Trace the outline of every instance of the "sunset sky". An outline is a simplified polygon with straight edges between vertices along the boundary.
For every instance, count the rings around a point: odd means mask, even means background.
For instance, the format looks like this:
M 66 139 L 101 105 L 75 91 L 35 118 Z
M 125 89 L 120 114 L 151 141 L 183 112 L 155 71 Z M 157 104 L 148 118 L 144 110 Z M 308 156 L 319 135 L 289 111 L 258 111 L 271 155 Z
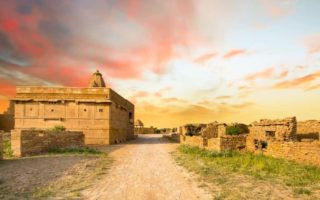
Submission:
M 141 119 L 146 126 L 171 127 L 189 123 L 210 122 L 214 121 L 250 123 L 261 118 L 282 118 L 296 115 L 299 120 L 320 118 L 320 0 L 143 0 L 89 0 L 52 1 L 32 0 L 16 1 L 2 0 L 0 4 L 0 113 L 5 110 L 9 99 L 15 95 L 15 85 L 38 85 L 86 87 L 92 73 L 98 69 L 103 75 L 108 85 L 120 94 L 134 103 L 136 110 L 136 119 Z

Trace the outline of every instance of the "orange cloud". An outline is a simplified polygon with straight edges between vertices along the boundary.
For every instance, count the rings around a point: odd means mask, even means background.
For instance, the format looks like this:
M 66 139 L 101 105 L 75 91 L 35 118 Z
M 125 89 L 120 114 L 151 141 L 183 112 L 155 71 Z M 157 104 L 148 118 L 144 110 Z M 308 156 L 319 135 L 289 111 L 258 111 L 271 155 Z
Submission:
M 233 49 L 235 50 L 231 50 L 224 55 L 223 58 L 228 59 L 232 58 L 236 56 L 242 55 L 246 53 L 246 50 L 242 49 Z
M 307 49 L 309 54 L 319 53 L 320 51 L 320 33 L 319 33 L 305 37 L 303 41 L 304 41 L 304 45 L 305 45 Z
M 217 56 L 217 53 L 207 53 L 209 54 L 205 54 L 200 56 L 193 61 L 198 64 L 202 64 L 211 59 Z
M 274 68 L 273 67 L 269 67 L 271 68 L 268 68 L 260 72 L 255 73 L 247 76 L 246 75 L 245 80 L 249 81 L 253 81 L 259 78 L 268 78 L 272 77 L 272 76 L 274 72 Z
M 312 74 L 307 75 L 302 77 L 287 81 L 285 81 L 278 83 L 275 86 L 274 84 L 274 88 L 278 89 L 291 88 L 299 86 L 304 84 L 309 83 L 320 77 L 320 71 L 319 71 Z
M 216 97 L 216 99 L 230 99 L 232 97 L 230 96 L 220 96 Z
M 160 100 L 164 103 L 173 103 L 171 102 L 180 103 L 184 103 L 188 102 L 185 100 L 173 97 L 171 98 L 164 98 Z
M 246 102 L 244 103 L 235 105 L 231 105 L 231 107 L 238 109 L 241 109 L 246 108 L 253 105 L 253 103 L 251 102 Z

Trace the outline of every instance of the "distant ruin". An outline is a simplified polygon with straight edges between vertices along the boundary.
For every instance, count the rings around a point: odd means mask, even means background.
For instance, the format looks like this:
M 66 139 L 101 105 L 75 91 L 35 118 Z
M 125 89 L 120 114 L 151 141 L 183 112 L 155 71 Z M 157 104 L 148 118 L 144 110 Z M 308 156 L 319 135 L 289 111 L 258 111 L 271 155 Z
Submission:
M 263 119 L 258 122 L 254 122 L 250 124 L 248 133 L 244 133 L 237 135 L 231 135 L 227 134 L 228 124 L 215 122 L 203 126 L 196 134 L 187 135 L 190 125 L 190 124 L 179 128 L 180 139 L 180 143 L 216 151 L 238 150 L 264 154 L 279 158 L 294 160 L 298 162 L 320 165 L 320 143 L 319 139 L 320 129 L 320 121 L 312 120 L 301 122 L 297 122 L 295 117 L 288 118 L 276 120 Z
M 136 135 L 141 134 L 154 134 L 155 132 L 155 128 L 153 127 L 145 127 L 143 122 L 141 120 L 137 119 L 134 124 L 134 132 Z

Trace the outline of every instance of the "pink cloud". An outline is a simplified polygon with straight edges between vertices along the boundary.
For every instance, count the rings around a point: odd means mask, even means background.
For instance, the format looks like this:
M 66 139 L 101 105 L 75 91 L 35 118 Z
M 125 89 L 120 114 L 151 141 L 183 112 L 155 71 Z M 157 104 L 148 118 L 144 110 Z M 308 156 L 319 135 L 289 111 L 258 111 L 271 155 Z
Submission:
M 224 55 L 223 58 L 228 59 L 232 58 L 236 56 L 242 55 L 246 53 L 246 50 L 242 49 L 233 49 L 235 50 L 231 50 Z
M 320 33 L 319 33 L 312 35 L 308 36 L 303 39 L 304 44 L 307 49 L 309 54 L 313 54 L 318 53 L 320 52 Z
M 247 76 L 246 75 L 245 80 L 249 81 L 253 81 L 259 78 L 270 78 L 272 77 L 274 72 L 274 68 L 273 67 L 269 67 L 271 68 L 268 68 L 260 72 L 255 73 Z
M 213 52 L 214 53 L 210 53 L 202 55 L 195 59 L 194 62 L 198 64 L 202 64 L 211 59 L 217 56 L 217 53 Z

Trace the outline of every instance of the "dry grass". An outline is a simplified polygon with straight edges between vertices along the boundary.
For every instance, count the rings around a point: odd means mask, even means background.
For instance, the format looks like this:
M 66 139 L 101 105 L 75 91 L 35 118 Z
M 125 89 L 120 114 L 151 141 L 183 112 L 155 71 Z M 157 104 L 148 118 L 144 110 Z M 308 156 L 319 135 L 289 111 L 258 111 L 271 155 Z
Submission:
M 81 198 L 81 191 L 87 188 L 93 183 L 98 180 L 101 175 L 105 174 L 109 167 L 111 163 L 111 159 L 105 154 L 101 154 L 97 160 L 93 160 L 92 162 L 88 162 L 84 164 L 76 166 L 75 168 L 59 178 L 49 184 L 39 188 L 33 193 L 32 197 L 38 199 L 47 198 L 70 199 L 77 199 Z M 66 152 L 69 154 L 71 152 Z
M 302 199 L 320 199 L 320 168 L 299 164 L 289 161 L 269 157 L 261 155 L 256 155 L 248 153 L 230 152 L 220 153 L 203 150 L 198 148 L 181 145 L 173 155 L 177 162 L 191 171 L 199 174 L 211 190 L 216 199 L 284 199 L 289 198 L 293 199 L 297 198 Z

